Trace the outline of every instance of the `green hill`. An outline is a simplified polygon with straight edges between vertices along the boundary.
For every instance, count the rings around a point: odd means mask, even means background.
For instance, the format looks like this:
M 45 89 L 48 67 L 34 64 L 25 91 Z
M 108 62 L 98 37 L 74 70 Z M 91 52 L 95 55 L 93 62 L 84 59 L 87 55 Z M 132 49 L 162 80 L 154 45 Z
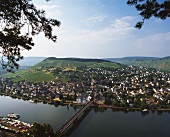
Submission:
M 38 83 L 44 81 L 54 81 L 55 79 L 55 78 L 52 74 L 43 72 L 44 71 L 36 71 L 29 69 L 25 69 L 27 70 L 17 71 L 17 72 L 13 74 L 9 73 L 3 75 L 3 77 L 7 77 L 10 78 L 12 77 L 14 82 L 17 82 L 22 80 L 26 80 L 28 82 Z
M 74 58 L 59 58 L 52 57 L 48 58 L 39 63 L 32 67 L 32 68 L 36 69 L 37 68 L 44 68 L 42 67 L 46 68 L 49 67 L 54 68 L 52 67 L 57 68 L 62 68 L 69 67 L 67 68 L 78 67 L 84 67 L 101 68 L 101 67 L 108 68 L 118 68 L 122 66 L 121 64 L 108 61 L 99 59 L 90 59 Z
M 25 80 L 28 82 L 32 82 L 37 83 L 44 81 L 54 81 L 56 77 L 52 72 L 58 68 L 63 71 L 67 71 L 71 70 L 76 72 L 77 68 L 84 67 L 90 68 L 88 67 L 95 68 L 119 68 L 123 66 L 121 64 L 108 61 L 99 59 L 90 59 L 72 58 L 57 58 L 51 57 L 42 61 L 34 66 L 29 68 L 25 70 L 15 72 L 15 74 L 8 73 L 3 75 L 5 77 L 12 77 L 15 82 L 26 79 Z
M 108 60 L 123 64 L 137 66 L 142 66 L 150 68 L 153 68 L 166 71 L 170 71 L 170 57 L 159 58 L 151 57 L 128 57 L 130 58 L 125 58 L 113 59 L 115 58 L 111 59 L 106 59 Z

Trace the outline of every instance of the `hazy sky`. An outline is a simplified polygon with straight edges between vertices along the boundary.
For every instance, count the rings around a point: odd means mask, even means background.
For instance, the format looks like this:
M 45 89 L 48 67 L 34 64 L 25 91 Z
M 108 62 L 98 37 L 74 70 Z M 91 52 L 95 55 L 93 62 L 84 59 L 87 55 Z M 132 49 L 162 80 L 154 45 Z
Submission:
M 170 19 L 164 20 L 164 21 L 154 18 L 147 20 L 141 30 L 134 28 L 135 22 L 142 20 L 135 8 L 126 4 L 127 0 L 51 0 L 49 3 L 44 0 L 33 0 L 37 8 L 46 10 L 46 16 L 48 17 L 57 19 L 61 21 L 61 26 L 54 29 L 54 34 L 56 34 L 58 38 L 57 43 L 53 43 L 53 42 L 45 38 L 43 34 L 34 37 L 35 45 L 31 51 L 24 51 L 24 56 L 43 56 L 50 57 L 48 56 L 63 57 L 72 57 L 95 58 L 109 58 L 113 57 L 136 56 L 153 56 L 162 57 L 170 55 L 170 30 L 169 26 L 170 22 Z

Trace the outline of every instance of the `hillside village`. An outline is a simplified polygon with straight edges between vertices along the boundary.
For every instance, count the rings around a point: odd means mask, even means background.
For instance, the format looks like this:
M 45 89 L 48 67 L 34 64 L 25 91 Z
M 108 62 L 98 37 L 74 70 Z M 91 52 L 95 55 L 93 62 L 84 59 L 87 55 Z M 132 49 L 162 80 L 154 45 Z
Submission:
M 31 102 L 36 102 L 41 101 L 45 103 L 49 103 L 53 104 L 60 103 L 66 103 L 78 105 L 79 104 L 86 104 L 90 100 L 96 98 L 96 106 L 105 107 L 122 107 L 129 108 L 152 109 L 170 109 L 170 74 L 161 71 L 150 69 L 144 67 L 140 67 L 128 66 L 130 67 L 116 68 L 101 68 L 79 67 L 75 68 L 77 69 L 64 71 L 58 68 L 50 70 L 50 73 L 53 73 L 58 80 L 49 82 L 43 81 L 40 83 L 27 82 L 26 80 L 14 83 L 11 78 L 5 78 L 0 75 L 0 90 L 1 95 L 8 95 L 17 98 L 22 98 Z M 67 78 L 66 82 L 58 79 L 62 76 Z

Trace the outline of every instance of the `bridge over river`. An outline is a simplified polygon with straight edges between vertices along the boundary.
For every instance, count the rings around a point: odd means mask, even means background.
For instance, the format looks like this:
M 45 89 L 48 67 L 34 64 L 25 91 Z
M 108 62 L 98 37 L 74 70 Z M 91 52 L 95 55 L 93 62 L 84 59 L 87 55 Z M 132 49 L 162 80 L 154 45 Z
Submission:
M 66 131 L 75 121 L 79 119 L 90 106 L 94 101 L 95 100 L 92 100 L 90 101 L 81 109 L 76 113 L 75 114 L 75 115 L 70 118 L 60 129 L 59 131 L 61 135 L 59 136 L 62 136 Z

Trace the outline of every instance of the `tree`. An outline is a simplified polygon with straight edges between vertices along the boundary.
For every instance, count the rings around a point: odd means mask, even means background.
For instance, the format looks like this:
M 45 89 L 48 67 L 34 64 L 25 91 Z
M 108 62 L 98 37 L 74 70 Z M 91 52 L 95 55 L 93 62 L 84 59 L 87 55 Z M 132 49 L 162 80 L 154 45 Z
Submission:
M 55 134 L 52 127 L 48 124 L 44 124 L 34 123 L 32 127 L 27 131 L 25 135 L 22 136 L 30 136 L 33 137 L 31 136 L 36 137 L 54 137 L 55 135 Z
M 170 17 L 170 1 L 168 0 L 164 0 L 159 2 L 158 0 L 128 0 L 127 3 L 129 5 L 134 5 L 139 12 L 140 10 L 140 13 L 139 13 L 142 17 L 143 18 L 142 21 L 137 22 L 135 26 L 136 28 L 141 29 L 144 23 L 144 21 L 149 19 L 153 16 L 157 18 L 159 18 L 163 20 Z
M 49 19 L 45 17 L 45 11 L 43 10 L 38 10 L 31 1 L 32 0 L 0 0 L 0 24 L 1 22 L 0 31 L 0 52 L 2 55 L 1 63 L 2 67 L 8 71 L 13 71 L 19 67 L 18 63 L 17 65 L 17 61 L 18 61 L 24 57 L 20 54 L 22 50 L 31 50 L 31 49 L 34 45 L 34 43 L 32 39 L 32 36 L 39 34 L 41 32 L 43 32 L 46 38 L 50 39 L 54 42 L 56 42 L 57 38 L 57 36 L 52 34 L 53 27 L 56 26 L 60 27 L 60 23 L 58 20 L 54 19 Z M 26 27 L 29 29 L 23 34 L 24 33 L 20 30 L 24 28 Z M 45 0 L 48 1 L 50 0 Z

